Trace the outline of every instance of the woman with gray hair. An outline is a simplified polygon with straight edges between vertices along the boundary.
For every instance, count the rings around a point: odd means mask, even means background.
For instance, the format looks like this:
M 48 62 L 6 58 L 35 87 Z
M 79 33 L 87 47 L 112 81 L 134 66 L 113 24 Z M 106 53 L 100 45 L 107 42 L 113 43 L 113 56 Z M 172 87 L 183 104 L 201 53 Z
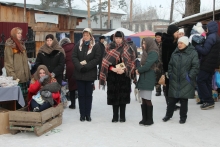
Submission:
M 71 104 L 69 107 L 71 109 L 75 109 L 75 92 L 77 89 L 76 80 L 73 75 L 75 70 L 74 63 L 73 65 L 72 58 L 72 54 L 75 44 L 71 42 L 69 38 L 65 38 L 61 39 L 59 43 L 62 48 L 64 49 L 66 56 L 65 60 L 66 68 L 66 77 L 64 78 L 68 79 L 68 86 L 70 94 L 70 98 Z

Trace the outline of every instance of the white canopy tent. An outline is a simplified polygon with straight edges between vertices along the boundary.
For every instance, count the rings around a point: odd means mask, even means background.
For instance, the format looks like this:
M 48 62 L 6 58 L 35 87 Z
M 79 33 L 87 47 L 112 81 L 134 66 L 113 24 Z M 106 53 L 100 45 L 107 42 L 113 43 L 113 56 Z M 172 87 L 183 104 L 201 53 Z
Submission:
M 102 35 L 105 36 L 110 36 L 116 32 L 117 31 L 122 31 L 123 32 L 125 36 L 129 36 L 135 34 L 135 33 L 131 31 L 124 28 L 118 28 L 105 34 Z

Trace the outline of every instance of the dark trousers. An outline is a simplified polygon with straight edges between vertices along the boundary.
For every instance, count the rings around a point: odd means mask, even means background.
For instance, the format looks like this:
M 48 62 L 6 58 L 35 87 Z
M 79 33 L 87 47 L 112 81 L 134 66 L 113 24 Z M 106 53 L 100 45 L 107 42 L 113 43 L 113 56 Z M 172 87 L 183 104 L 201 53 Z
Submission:
M 33 98 L 31 101 L 31 106 L 32 110 L 37 107 L 38 107 L 40 112 L 45 110 L 51 107 L 52 107 L 49 102 L 44 102 L 43 105 L 38 104 Z
M 169 98 L 169 101 L 167 109 L 166 116 L 170 118 L 172 117 L 174 112 L 175 106 L 178 101 L 180 101 L 180 119 L 185 120 L 186 120 L 187 116 L 188 108 L 188 99 L 182 98 Z
M 212 97 L 212 79 L 213 73 L 205 72 L 207 71 L 200 70 L 198 75 L 197 78 L 197 84 L 199 92 L 199 98 L 204 102 L 210 103 L 214 103 L 214 101 Z
M 85 81 L 77 80 L 78 94 L 79 107 L 80 111 L 80 115 L 84 117 L 85 116 L 90 116 L 91 112 L 92 105 L 93 91 L 94 81 Z

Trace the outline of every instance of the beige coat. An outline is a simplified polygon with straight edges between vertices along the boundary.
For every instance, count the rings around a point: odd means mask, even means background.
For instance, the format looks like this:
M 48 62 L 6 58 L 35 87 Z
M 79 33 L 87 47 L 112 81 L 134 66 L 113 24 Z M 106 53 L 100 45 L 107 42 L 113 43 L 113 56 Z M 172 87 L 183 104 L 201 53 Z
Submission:
M 20 80 L 19 83 L 29 82 L 31 76 L 30 71 L 28 64 L 28 60 L 26 50 L 22 53 L 13 53 L 13 49 L 16 48 L 15 45 L 15 44 L 10 38 L 6 41 L 5 45 L 4 58 L 4 65 L 6 70 L 7 76 L 12 76 L 14 80 L 18 79 Z

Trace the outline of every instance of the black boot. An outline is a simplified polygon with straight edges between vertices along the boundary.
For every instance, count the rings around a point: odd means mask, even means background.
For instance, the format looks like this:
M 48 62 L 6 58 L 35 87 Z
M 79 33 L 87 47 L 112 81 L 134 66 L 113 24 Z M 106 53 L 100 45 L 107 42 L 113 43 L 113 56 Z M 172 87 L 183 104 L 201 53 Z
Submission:
M 142 119 L 139 123 L 139 125 L 144 125 L 146 123 L 147 117 L 147 106 L 142 104 L 141 106 L 142 112 Z
M 126 121 L 125 116 L 125 114 L 126 104 L 121 104 L 120 107 L 120 122 L 125 122 Z
M 69 96 L 71 103 L 72 104 L 68 107 L 71 109 L 75 109 L 75 90 L 71 91 L 70 92 L 70 98 Z
M 113 117 L 112 122 L 114 123 L 118 122 L 118 115 L 119 109 L 119 105 L 114 105 L 112 106 L 113 108 Z
M 147 119 L 145 125 L 152 125 L 154 123 L 153 120 L 153 106 L 147 106 L 146 113 L 147 117 L 146 115 Z

